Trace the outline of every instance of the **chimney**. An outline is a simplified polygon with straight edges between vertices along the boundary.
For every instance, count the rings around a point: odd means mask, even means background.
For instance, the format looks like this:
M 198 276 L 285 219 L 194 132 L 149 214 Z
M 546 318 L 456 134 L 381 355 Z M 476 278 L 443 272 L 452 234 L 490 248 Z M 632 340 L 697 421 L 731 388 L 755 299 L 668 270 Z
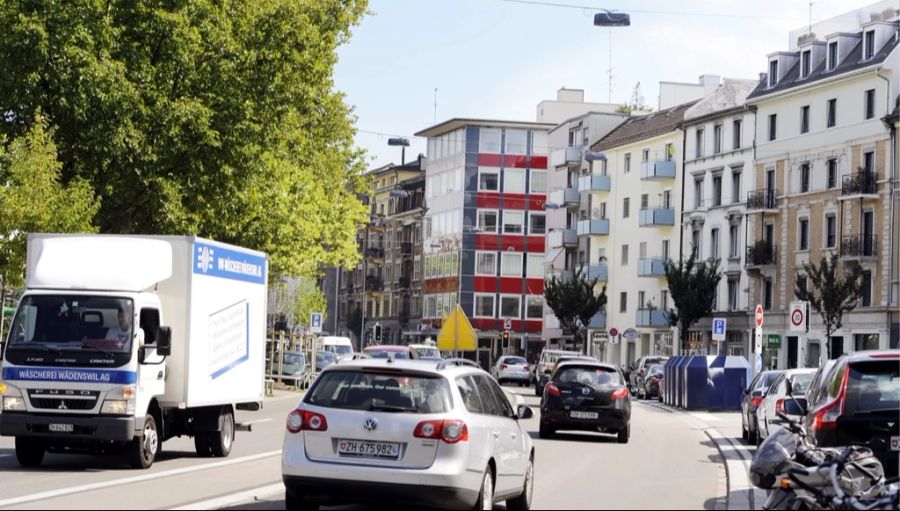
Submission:
M 700 75 L 700 84 L 704 87 L 704 91 L 703 95 L 707 96 L 713 93 L 720 85 L 721 80 L 721 76 L 717 75 L 708 74 Z

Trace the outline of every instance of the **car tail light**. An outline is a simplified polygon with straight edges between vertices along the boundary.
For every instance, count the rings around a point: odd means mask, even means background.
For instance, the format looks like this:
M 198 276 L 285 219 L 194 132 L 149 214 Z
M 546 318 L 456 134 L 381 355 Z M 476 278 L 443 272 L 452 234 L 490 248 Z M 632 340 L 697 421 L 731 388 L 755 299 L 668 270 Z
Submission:
M 468 441 L 469 438 L 467 426 L 463 421 L 455 420 L 433 420 L 421 422 L 415 429 L 414 436 L 418 438 L 437 440 L 439 439 L 448 444 L 455 444 L 461 442 Z
M 526 371 L 530 371 L 531 367 L 531 366 L 526 364 L 524 367 L 525 372 Z
M 559 388 L 552 383 L 548 383 L 546 387 L 546 391 L 552 396 L 553 396 L 557 397 L 561 395 L 561 392 Z
M 659 382 L 659 378 L 655 376 L 653 376 L 650 378 L 650 382 L 653 383 L 657 383 Z
M 629 394 L 628 390 L 625 386 L 612 394 L 611 399 L 615 401 L 616 400 L 625 399 Z
M 290 413 L 287 420 L 287 429 L 290 433 L 295 434 L 301 431 L 313 431 L 322 432 L 327 431 L 328 427 L 327 420 L 323 415 L 298 409 Z
M 838 395 L 833 401 L 820 408 L 814 415 L 812 429 L 815 430 L 835 430 L 837 427 L 837 421 L 843 414 L 845 402 L 846 390 L 850 373 L 849 368 L 845 368 Z
M 785 400 L 784 398 L 780 398 L 776 400 L 775 407 L 776 414 L 781 414 L 786 415 L 785 407 L 784 406 Z
M 506 370 L 508 367 L 508 365 L 506 364 L 501 364 L 500 366 L 500 370 Z
M 755 409 L 760 408 L 759 407 L 764 399 L 764 397 L 762 396 L 756 396 L 751 398 L 751 402 L 754 408 Z

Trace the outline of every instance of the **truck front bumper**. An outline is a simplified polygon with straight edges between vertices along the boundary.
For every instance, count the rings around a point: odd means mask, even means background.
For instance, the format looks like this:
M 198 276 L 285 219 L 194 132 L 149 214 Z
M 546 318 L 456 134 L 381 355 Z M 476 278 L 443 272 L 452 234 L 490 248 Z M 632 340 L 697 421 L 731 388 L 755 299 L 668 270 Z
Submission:
M 27 437 L 35 437 L 60 440 L 85 440 L 127 442 L 135 438 L 135 417 L 115 417 L 95 416 L 31 414 L 25 413 L 6 413 L 0 414 L 0 436 Z M 72 425 L 72 432 L 51 432 L 51 425 Z

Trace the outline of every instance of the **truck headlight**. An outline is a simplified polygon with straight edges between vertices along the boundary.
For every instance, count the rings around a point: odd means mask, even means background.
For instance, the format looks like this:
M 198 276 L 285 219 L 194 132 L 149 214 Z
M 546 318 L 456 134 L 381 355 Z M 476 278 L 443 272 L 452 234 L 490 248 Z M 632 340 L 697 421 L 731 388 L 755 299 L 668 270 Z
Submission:
M 101 414 L 118 415 L 134 415 L 135 411 L 135 385 L 130 385 L 109 391 L 106 396 L 101 409 Z
M 26 411 L 26 408 L 24 400 L 22 397 L 18 397 L 2 396 L 3 403 L 2 408 L 4 412 L 19 412 Z

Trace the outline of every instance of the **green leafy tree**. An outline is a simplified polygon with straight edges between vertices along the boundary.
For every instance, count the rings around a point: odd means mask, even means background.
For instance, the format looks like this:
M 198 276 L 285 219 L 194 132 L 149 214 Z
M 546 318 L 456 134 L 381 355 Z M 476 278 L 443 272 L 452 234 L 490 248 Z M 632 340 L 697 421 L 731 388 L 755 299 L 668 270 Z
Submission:
M 290 295 L 290 300 L 288 308 L 289 313 L 288 318 L 294 326 L 309 326 L 312 313 L 319 312 L 323 314 L 323 324 L 325 319 L 327 305 L 325 296 L 313 279 L 301 278 L 295 284 L 291 290 Z
M 637 82 L 632 90 L 632 95 L 630 101 L 616 109 L 616 112 L 629 114 L 634 113 L 648 113 L 653 111 L 653 108 L 646 104 L 640 88 L 640 82 Z
M 48 126 L 45 117 L 38 112 L 33 118 L 28 131 L 2 148 L 3 153 L 0 159 L 0 305 L 5 304 L 9 291 L 23 285 L 26 256 L 27 234 L 37 232 L 74 233 L 88 233 L 97 232 L 92 222 L 99 208 L 99 203 L 88 183 L 81 179 L 75 179 L 66 184 L 61 183 L 60 176 L 61 164 L 57 158 L 57 149 L 53 141 L 53 132 Z M 0 318 L 0 334 L 3 329 L 3 322 Z
M 666 274 L 669 292 L 673 302 L 674 308 L 667 312 L 670 325 L 679 329 L 682 350 L 687 350 L 690 329 L 698 320 L 712 316 L 718 285 L 722 277 L 719 260 L 698 261 L 695 249 L 687 260 L 681 260 L 677 262 L 668 261 L 666 265 Z
M 322 266 L 352 266 L 358 258 L 355 239 L 357 226 L 366 221 L 367 209 L 357 198 L 364 190 L 364 154 L 353 147 L 354 117 L 332 81 L 337 47 L 348 40 L 351 28 L 364 16 L 367 0 L 187 0 L 179 2 L 108 0 L 0 1 L 0 112 L 0 133 L 16 138 L 32 127 L 31 114 L 40 107 L 54 126 L 63 182 L 86 179 L 103 202 L 96 221 L 103 233 L 196 234 L 269 252 L 271 275 L 313 275 Z
M 823 256 L 819 265 L 804 262 L 803 271 L 808 279 L 805 286 L 802 275 L 798 275 L 795 285 L 795 292 L 798 299 L 809 302 L 810 306 L 822 317 L 826 332 L 826 352 L 831 358 L 831 335 L 842 328 L 844 314 L 854 310 L 862 297 L 863 271 L 858 265 L 847 267 L 842 272 L 838 254 L 834 253 L 829 259 Z
M 596 314 L 604 310 L 607 302 L 606 286 L 598 293 L 598 279 L 589 279 L 584 270 L 580 270 L 571 278 L 561 278 L 557 275 L 552 275 L 550 279 L 546 281 L 544 293 L 546 302 L 559 320 L 562 328 L 575 332 L 576 339 L 584 341 L 583 344 L 586 350 L 587 344 L 587 332 L 588 326 Z

